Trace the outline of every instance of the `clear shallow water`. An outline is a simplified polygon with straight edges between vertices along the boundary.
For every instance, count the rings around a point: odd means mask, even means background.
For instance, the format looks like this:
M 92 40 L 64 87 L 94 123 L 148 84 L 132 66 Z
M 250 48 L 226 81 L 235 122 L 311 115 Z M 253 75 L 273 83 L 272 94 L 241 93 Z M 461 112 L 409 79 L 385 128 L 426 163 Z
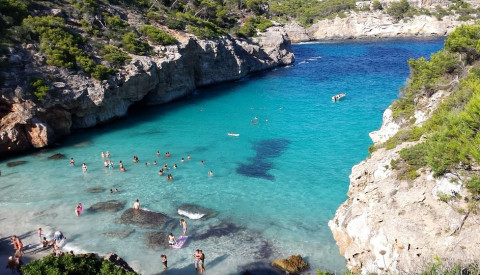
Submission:
M 383 111 L 398 95 L 398 87 L 403 85 L 409 73 L 406 60 L 429 55 L 442 47 L 443 39 L 423 40 L 395 40 L 316 43 L 293 45 L 297 61 L 294 65 L 247 78 L 238 82 L 201 89 L 186 99 L 161 106 L 131 110 L 129 116 L 107 126 L 78 133 L 60 142 L 61 146 L 8 161 L 27 160 L 26 164 L 15 167 L 6 167 L 7 161 L 0 162 L 0 228 L 16 223 L 15 232 L 24 232 L 42 227 L 47 231 L 62 230 L 69 240 L 68 249 L 106 253 L 114 251 L 128 261 L 130 265 L 143 274 L 155 274 L 161 271 L 160 254 L 168 254 L 169 274 L 193 273 L 191 254 L 199 247 L 206 255 L 206 267 L 209 274 L 238 274 L 248 264 L 298 254 L 304 256 L 314 270 L 345 271 L 345 261 L 339 253 L 327 224 L 346 197 L 351 167 L 365 158 L 371 141 L 367 133 L 380 128 Z M 187 220 L 191 237 L 181 250 L 164 249 L 152 250 L 147 247 L 144 233 L 154 231 L 115 222 L 138 197 L 143 208 L 163 213 L 178 220 L 177 207 L 183 204 L 195 204 L 215 210 L 219 214 L 207 220 Z M 75 205 L 80 201 L 87 208 L 93 203 L 114 199 L 127 202 L 124 210 L 112 213 L 84 213 L 80 218 L 74 215 Z M 231 223 L 241 229 L 232 234 L 201 238 L 211 227 Z M 102 233 L 118 229 L 136 229 L 125 239 L 105 238 Z M 175 162 L 179 168 L 169 170 L 175 179 L 170 182 L 156 173 L 166 161 L 171 168 Z M 101 152 L 109 151 L 116 167 L 110 170 L 103 167 Z M 46 160 L 57 152 L 76 159 L 77 166 L 70 167 L 67 160 Z M 348 95 L 339 102 L 331 102 L 331 96 L 345 91 Z M 106 191 L 98 193 L 86 192 L 91 187 L 103 187 Z M 118 163 L 121 159 L 125 165 L 127 173 L 118 172 Z M 180 225 L 169 230 L 177 236 L 181 233 Z M 82 173 L 81 162 L 87 162 L 88 172 Z M 109 194 L 109 188 L 119 188 L 120 194 Z M 140 158 L 138 165 L 132 162 L 133 154 Z M 179 161 L 188 154 L 192 155 L 192 160 Z M 238 137 L 227 136 L 227 132 L 240 133 Z M 162 156 L 167 150 L 171 153 L 170 159 Z M 213 170 L 214 177 L 208 177 L 208 170 Z M 157 150 L 161 152 L 160 158 L 154 154 Z M 160 165 L 153 165 L 155 159 Z

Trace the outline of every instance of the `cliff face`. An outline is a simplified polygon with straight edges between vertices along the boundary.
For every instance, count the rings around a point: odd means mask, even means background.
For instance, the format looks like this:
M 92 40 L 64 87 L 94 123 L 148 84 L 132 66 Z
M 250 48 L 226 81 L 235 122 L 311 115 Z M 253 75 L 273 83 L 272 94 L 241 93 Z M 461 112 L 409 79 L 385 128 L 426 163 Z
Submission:
M 286 24 L 285 28 L 289 36 L 293 42 L 301 42 L 313 40 L 355 39 L 372 38 L 418 37 L 445 36 L 458 26 L 469 22 L 457 21 L 455 16 L 444 16 L 441 21 L 436 18 L 431 16 L 421 15 L 396 22 L 394 18 L 384 12 L 378 11 L 374 12 L 349 12 L 345 18 L 326 19 L 319 21 L 310 27 L 306 29 L 295 23 Z
M 399 159 L 399 151 L 403 148 L 414 145 L 416 143 L 404 143 L 391 150 L 380 149 L 372 153 L 368 159 L 353 167 L 350 179 L 348 198 L 337 210 L 334 218 L 329 222 L 329 226 L 340 249 L 340 253 L 347 259 L 347 268 L 366 274 L 372 273 L 403 274 L 418 274 L 425 268 L 427 263 L 433 262 L 436 255 L 443 259 L 448 259 L 453 262 L 462 263 L 472 262 L 480 257 L 480 250 L 478 244 L 478 216 L 467 211 L 467 203 L 462 199 L 445 202 L 440 200 L 440 193 L 461 198 L 468 197 L 467 191 L 462 186 L 462 176 L 457 174 L 447 174 L 440 178 L 435 178 L 429 169 L 422 170 L 419 177 L 412 181 L 397 179 L 398 170 L 392 169 L 392 160 Z M 395 134 L 402 126 L 402 122 L 394 122 L 391 116 L 391 109 L 386 109 L 382 128 L 371 135 L 375 143 L 382 142 Z M 442 100 L 449 95 L 449 91 L 437 91 L 432 97 L 417 99 L 423 109 L 416 112 L 415 116 L 424 118 L 434 110 Z M 424 119 L 417 123 L 423 123 Z
M 154 56 L 132 56 L 131 62 L 125 66 L 113 77 L 107 81 L 100 82 L 81 73 L 46 65 L 44 59 L 32 45 L 24 45 L 22 50 L 11 50 L 11 60 L 12 70 L 4 76 L 6 80 L 1 92 L 0 103 L 0 154 L 4 155 L 10 152 L 20 152 L 25 150 L 47 146 L 63 135 L 69 134 L 72 129 L 90 127 L 124 115 L 133 103 L 140 101 L 150 105 L 165 103 L 184 96 L 201 86 L 239 79 L 250 73 L 292 63 L 295 59 L 287 35 L 282 29 L 273 27 L 252 41 L 234 39 L 230 37 L 207 41 L 188 38 L 186 42 L 171 46 L 158 46 L 153 50 L 158 54 Z M 55 75 L 56 79 L 63 80 L 52 83 L 53 95 L 47 97 L 41 102 L 34 100 L 27 86 L 26 76 L 39 74 L 48 75 Z

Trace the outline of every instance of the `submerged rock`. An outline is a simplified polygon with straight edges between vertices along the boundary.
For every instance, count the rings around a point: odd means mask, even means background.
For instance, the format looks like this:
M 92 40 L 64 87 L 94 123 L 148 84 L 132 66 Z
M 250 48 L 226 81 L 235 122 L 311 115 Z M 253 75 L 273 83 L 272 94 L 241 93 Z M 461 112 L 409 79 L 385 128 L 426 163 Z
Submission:
M 272 266 L 276 267 L 291 274 L 297 274 L 304 271 L 309 269 L 308 263 L 304 261 L 302 257 L 299 255 L 293 255 L 286 259 L 281 259 L 275 260 L 272 262 Z
M 105 191 L 105 188 L 101 187 L 91 187 L 93 188 L 89 188 L 86 190 L 90 193 L 100 193 Z
M 49 159 L 66 159 L 65 155 L 58 153 L 53 155 L 49 157 L 47 158 Z
M 174 220 L 173 219 L 161 213 L 139 209 L 128 208 L 122 215 L 119 221 L 124 224 L 131 224 L 139 226 L 139 227 L 156 229 L 163 228 L 170 222 Z
M 96 203 L 88 208 L 87 211 L 92 212 L 99 212 L 114 211 L 118 211 L 124 208 L 125 204 L 125 202 L 123 202 L 115 200 L 111 200 L 104 202 L 100 202 Z
M 275 139 L 268 139 L 259 141 L 254 144 L 253 148 L 256 152 L 255 156 L 249 159 L 250 162 L 246 164 L 240 164 L 236 171 L 238 173 L 250 177 L 261 178 L 269 180 L 275 180 L 274 176 L 268 173 L 274 166 L 271 160 L 273 158 L 279 157 L 287 148 L 290 142 L 288 139 L 280 138 Z
M 14 162 L 9 162 L 5 165 L 8 167 L 13 167 L 25 164 L 26 163 L 28 162 L 26 161 L 12 161 Z
M 148 248 L 152 249 L 165 248 L 169 248 L 168 241 L 168 237 L 169 233 L 165 232 L 147 232 L 146 234 L 145 232 L 146 240 L 146 244 Z
M 280 272 L 272 268 L 269 264 L 262 262 L 253 262 L 239 268 L 240 270 L 239 274 L 246 275 L 281 275 L 285 273 L 281 272 Z
M 244 229 L 243 227 L 239 227 L 232 223 L 223 223 L 223 224 L 212 226 L 204 233 L 195 235 L 194 238 L 197 240 L 201 240 L 206 239 L 212 237 L 220 237 L 235 233 L 239 231 Z
M 198 219 L 207 219 L 216 216 L 218 212 L 201 206 L 190 204 L 186 204 L 179 207 L 178 208 L 177 213 L 182 216 L 184 216 L 188 218 L 193 220 Z
M 113 238 L 123 239 L 127 237 L 132 233 L 135 232 L 135 229 L 122 229 L 118 230 L 105 232 L 102 234 L 106 237 Z

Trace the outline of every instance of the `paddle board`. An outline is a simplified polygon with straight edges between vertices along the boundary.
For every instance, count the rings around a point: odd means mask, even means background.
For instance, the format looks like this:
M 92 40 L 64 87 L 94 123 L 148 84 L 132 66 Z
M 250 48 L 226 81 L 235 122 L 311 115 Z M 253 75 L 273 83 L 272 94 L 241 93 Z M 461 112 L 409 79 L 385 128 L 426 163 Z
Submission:
M 188 238 L 188 236 L 182 235 L 180 235 L 176 240 L 176 244 L 172 245 L 172 248 L 174 248 L 178 249 L 182 247 L 183 247 L 183 246 L 186 242 Z

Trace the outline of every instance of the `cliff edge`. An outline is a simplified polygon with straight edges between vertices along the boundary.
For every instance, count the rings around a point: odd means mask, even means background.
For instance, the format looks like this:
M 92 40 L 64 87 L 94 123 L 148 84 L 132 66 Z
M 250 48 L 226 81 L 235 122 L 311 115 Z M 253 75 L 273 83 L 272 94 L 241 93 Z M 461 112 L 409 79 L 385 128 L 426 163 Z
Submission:
M 467 41 L 462 34 L 470 29 L 480 29 L 479 25 L 472 27 L 463 26 L 453 37 L 449 37 L 445 44 L 450 50 L 443 50 L 431 57 L 433 61 L 419 60 L 410 62 L 412 73 L 403 103 L 412 106 L 412 112 L 406 116 L 395 116 L 400 104 L 391 106 L 384 112 L 382 128 L 370 134 L 377 150 L 372 150 L 370 157 L 352 168 L 347 200 L 338 208 L 333 219 L 328 224 L 339 247 L 341 254 L 347 259 L 347 269 L 364 274 L 420 274 L 432 263 L 467 264 L 476 262 L 480 257 L 478 233 L 478 202 L 480 198 L 476 185 L 479 168 L 476 153 L 466 151 L 464 160 L 443 162 L 450 153 L 458 159 L 460 153 L 449 148 L 465 148 L 476 143 L 466 138 L 462 141 L 450 132 L 453 128 L 463 137 L 462 119 L 470 117 L 470 110 L 477 103 L 479 77 L 477 53 L 474 48 L 479 38 L 475 37 Z M 430 161 L 442 164 L 448 163 L 448 166 L 432 166 Z M 422 164 L 409 166 L 411 161 Z M 410 91 L 420 91 L 413 96 Z M 450 65 L 441 62 L 450 60 Z M 476 110 L 472 116 L 479 115 Z M 426 65 L 420 69 L 419 64 Z
M 234 38 L 227 36 L 210 40 L 200 40 L 192 36 L 185 37 L 178 44 L 165 46 L 155 46 L 153 50 L 156 54 L 148 56 L 139 56 L 130 54 L 131 60 L 112 77 L 107 80 L 99 81 L 82 72 L 46 65 L 44 57 L 34 45 L 23 45 L 19 48 L 10 48 L 9 62 L 12 69 L 3 75 L 5 81 L 1 89 L 0 104 L 0 153 L 3 157 L 8 154 L 51 145 L 54 141 L 75 129 L 91 127 L 125 115 L 132 104 L 140 101 L 147 105 L 162 104 L 183 97 L 199 87 L 221 82 L 239 79 L 251 73 L 269 69 L 294 62 L 294 56 L 291 49 L 291 43 L 283 29 L 276 27 L 272 27 L 252 40 Z M 49 86 L 52 91 L 41 101 L 36 100 L 32 94 L 28 92 L 28 77 L 38 75 L 55 75 L 55 81 Z

